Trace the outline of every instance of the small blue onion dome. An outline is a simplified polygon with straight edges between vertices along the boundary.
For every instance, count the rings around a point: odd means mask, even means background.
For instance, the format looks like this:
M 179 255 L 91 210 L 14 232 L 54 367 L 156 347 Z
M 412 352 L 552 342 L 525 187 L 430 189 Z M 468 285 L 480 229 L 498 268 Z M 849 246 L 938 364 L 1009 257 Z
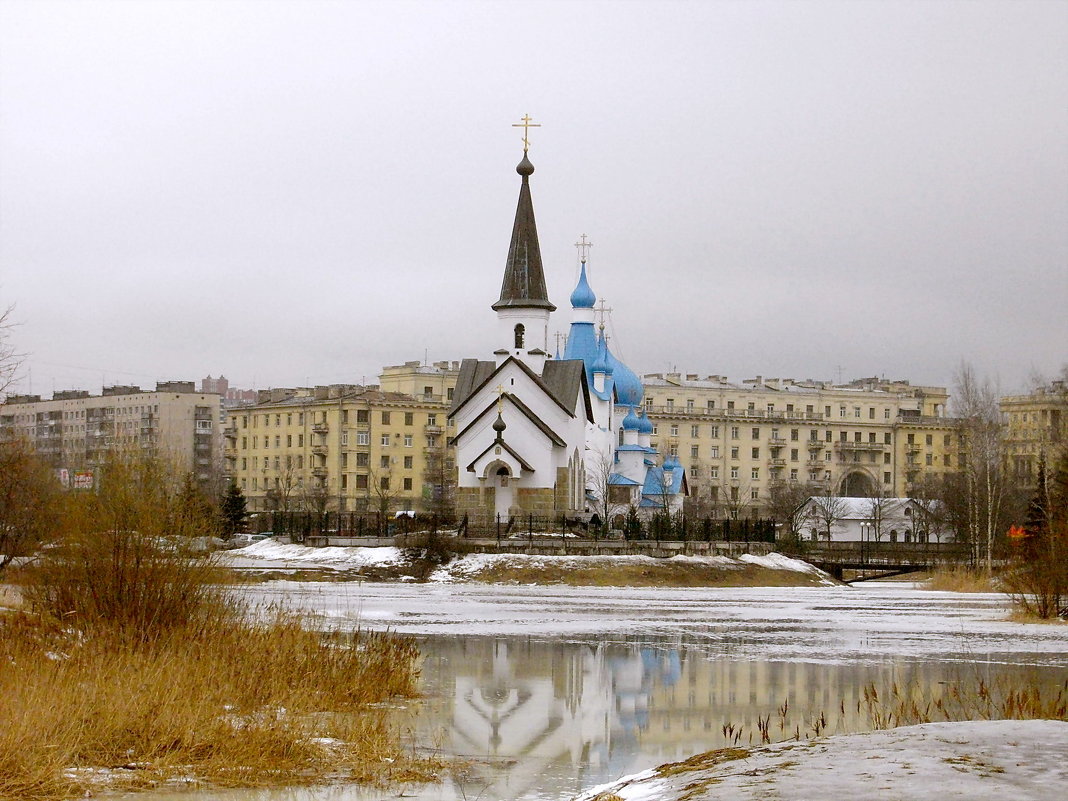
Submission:
M 606 375 L 612 375 L 613 371 L 612 365 L 609 359 L 610 354 L 607 348 L 607 344 L 602 332 L 601 336 L 598 342 L 597 355 L 590 369 L 591 373 L 603 373 Z
M 639 431 L 641 423 L 638 417 L 635 413 L 632 406 L 624 418 L 622 424 L 623 431 Z
M 603 352 L 599 352 L 590 369 L 592 374 L 602 373 L 607 374 L 609 369 Z
M 664 470 L 674 470 L 681 466 L 676 457 L 669 454 L 664 461 L 662 466 Z
M 583 262 L 581 268 L 580 276 L 576 286 L 570 297 L 572 308 L 577 309 L 593 309 L 596 302 L 596 297 L 589 284 L 587 279 L 585 262 Z
M 607 360 L 613 372 L 615 390 L 619 404 L 636 407 L 641 405 L 644 392 L 641 382 L 638 376 L 612 354 L 609 349 Z
M 652 435 L 653 431 L 653 424 L 648 415 L 643 413 L 640 418 L 640 424 L 639 433 Z

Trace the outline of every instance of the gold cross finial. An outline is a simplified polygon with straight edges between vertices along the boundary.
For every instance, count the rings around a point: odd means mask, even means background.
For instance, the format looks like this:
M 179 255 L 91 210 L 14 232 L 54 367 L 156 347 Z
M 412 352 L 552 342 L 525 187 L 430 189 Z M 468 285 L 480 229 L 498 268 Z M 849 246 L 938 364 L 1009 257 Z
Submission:
M 531 122 L 532 118 L 527 114 L 521 118 L 521 123 L 513 124 L 512 127 L 520 127 L 524 128 L 523 144 L 524 154 L 529 150 L 529 127 L 541 127 L 541 125 Z
M 580 241 L 575 243 L 575 247 L 579 250 L 580 260 L 583 264 L 586 262 L 589 249 L 592 247 L 592 243 L 587 240 L 587 235 L 583 233 L 580 238 Z
M 498 396 L 497 401 L 497 407 L 498 415 L 500 416 L 502 412 L 503 404 L 503 395 L 505 390 L 502 384 L 498 384 L 496 388 L 496 392 Z

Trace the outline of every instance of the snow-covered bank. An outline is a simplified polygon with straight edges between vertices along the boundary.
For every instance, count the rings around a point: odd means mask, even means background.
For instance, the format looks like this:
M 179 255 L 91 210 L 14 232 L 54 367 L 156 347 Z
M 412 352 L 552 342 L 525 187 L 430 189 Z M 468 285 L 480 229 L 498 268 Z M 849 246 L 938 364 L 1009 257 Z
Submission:
M 1068 795 L 1068 721 L 989 721 L 927 724 L 754 748 L 726 749 L 699 755 L 680 763 L 665 765 L 584 792 L 576 801 L 709 801 L 713 799 L 803 801 L 833 796 L 849 799 L 942 799 L 1058 801 Z
M 825 573 L 805 562 L 774 553 L 762 556 L 746 554 L 739 557 L 682 555 L 666 558 L 638 555 L 569 556 L 510 553 L 472 553 L 452 560 L 429 574 L 428 579 L 435 582 L 488 582 L 540 584 L 573 584 L 614 586 L 744 586 L 833 585 L 837 583 Z M 314 547 L 265 540 L 221 554 L 221 562 L 235 568 L 283 575 L 293 573 L 348 574 L 372 580 L 409 580 L 426 577 L 432 565 L 420 564 L 415 552 L 393 547 Z
M 475 553 L 467 555 L 442 566 L 429 577 L 433 581 L 478 581 L 540 584 L 590 584 L 606 586 L 730 586 L 833 585 L 839 584 L 824 572 L 805 562 L 774 553 L 763 556 L 746 554 L 739 557 L 683 555 L 661 558 L 641 555 L 579 556 Z
M 225 563 L 240 567 L 283 566 L 314 567 L 341 569 L 350 569 L 373 566 L 389 566 L 402 563 L 404 559 L 402 551 L 395 547 L 309 547 L 297 544 L 285 544 L 269 539 L 250 544 L 246 547 L 225 552 L 222 558 Z

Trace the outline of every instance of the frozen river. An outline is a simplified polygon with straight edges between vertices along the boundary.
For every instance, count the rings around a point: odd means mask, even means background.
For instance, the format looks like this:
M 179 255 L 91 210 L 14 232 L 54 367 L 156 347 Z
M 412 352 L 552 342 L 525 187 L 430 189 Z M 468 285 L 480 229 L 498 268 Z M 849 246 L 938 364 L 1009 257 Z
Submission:
M 381 792 L 345 787 L 211 793 L 211 798 L 244 801 L 413 798 L 425 801 L 565 801 L 584 789 L 628 773 L 730 743 L 740 727 L 740 743 L 747 744 L 759 718 L 767 715 L 778 729 L 778 709 L 788 700 L 790 728 L 803 732 L 823 714 L 829 733 L 868 729 L 864 689 L 874 685 L 884 697 L 891 687 L 919 686 L 936 695 L 952 687 L 1006 678 L 1052 686 L 1068 679 L 1068 626 L 1008 623 L 1008 605 L 1001 595 L 926 592 L 898 582 L 850 587 L 693 589 L 641 589 L 335 582 L 274 582 L 249 588 L 253 600 L 296 606 L 328 626 L 388 629 L 417 638 L 423 652 L 423 698 L 402 722 L 411 743 L 465 760 L 466 768 L 439 785 Z M 203 800 L 204 795 L 170 796 Z

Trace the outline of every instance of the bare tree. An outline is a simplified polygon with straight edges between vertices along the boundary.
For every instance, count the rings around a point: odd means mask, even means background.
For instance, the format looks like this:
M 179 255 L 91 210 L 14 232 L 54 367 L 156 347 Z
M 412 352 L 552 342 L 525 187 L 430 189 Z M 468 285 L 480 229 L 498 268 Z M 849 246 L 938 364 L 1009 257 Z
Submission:
M 868 523 L 870 524 L 873 537 L 876 542 L 882 541 L 883 526 L 894 502 L 891 498 L 887 497 L 881 487 L 875 484 L 866 497 Z
M 750 482 L 735 479 L 718 487 L 715 494 L 714 507 L 724 518 L 735 519 L 744 519 L 752 504 Z
M 14 306 L 9 306 L 0 312 L 0 393 L 6 392 L 17 376 L 18 371 L 22 363 L 22 355 L 17 352 L 11 340 L 11 334 L 14 324 L 12 320 Z
M 298 489 L 302 490 L 301 495 L 304 495 L 302 483 L 294 466 L 292 455 L 286 455 L 284 464 L 275 478 L 275 485 L 266 491 L 266 501 L 270 510 L 286 514 L 293 510 L 294 504 L 294 497 Z
M 821 535 L 829 542 L 832 538 L 833 530 L 837 523 L 844 518 L 848 510 L 848 502 L 845 498 L 832 494 L 825 496 L 814 497 L 808 511 L 808 516 L 818 529 Z
M 396 504 L 400 494 L 387 470 L 378 471 L 369 467 L 369 487 L 375 510 L 384 515 L 391 511 Z
M 32 554 L 55 535 L 61 499 L 58 484 L 51 470 L 33 451 L 32 447 L 25 440 L 0 441 L 0 575 L 14 558 Z
M 795 514 L 804 502 L 810 497 L 816 494 L 813 487 L 797 481 L 777 483 L 771 487 L 766 511 L 787 538 L 795 538 L 798 533 L 795 526 Z
M 452 520 L 455 516 L 455 495 L 457 476 L 454 459 L 447 444 L 447 438 L 441 436 L 439 445 L 436 440 L 427 459 L 425 477 L 430 485 L 431 495 L 428 506 L 430 511 L 441 520 Z
M 983 554 L 988 575 L 992 573 L 995 535 L 1000 526 L 1001 508 L 1006 492 L 1006 478 L 1002 463 L 1002 430 L 999 407 L 999 394 L 996 386 L 988 379 L 980 379 L 969 363 L 962 363 L 955 378 L 955 413 L 960 420 L 966 458 L 960 469 L 963 475 L 966 506 L 966 530 L 976 558 Z
M 614 459 L 611 454 L 598 451 L 592 457 L 590 469 L 587 473 L 587 485 L 592 491 L 597 500 L 597 513 L 601 520 L 603 528 L 606 532 L 610 525 L 610 517 L 614 512 L 614 507 L 625 508 L 630 501 L 629 492 L 625 499 L 618 498 L 613 501 L 613 491 L 612 477 L 615 471 Z
M 308 511 L 322 518 L 328 511 L 333 499 L 327 487 L 322 484 L 317 484 L 310 487 L 306 487 L 302 488 L 301 499 L 303 507 Z

